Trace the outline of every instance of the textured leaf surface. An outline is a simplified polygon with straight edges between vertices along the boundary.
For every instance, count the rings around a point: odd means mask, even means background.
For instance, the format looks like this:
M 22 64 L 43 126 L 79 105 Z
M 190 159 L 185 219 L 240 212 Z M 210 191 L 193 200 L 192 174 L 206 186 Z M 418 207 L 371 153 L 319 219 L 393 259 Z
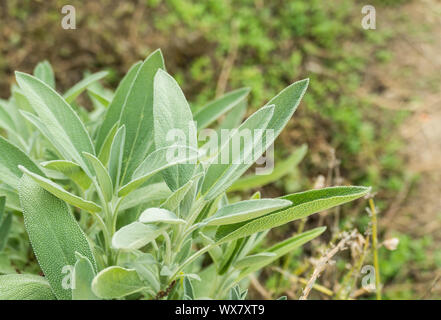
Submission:
M 225 144 L 221 146 L 219 154 L 208 167 L 202 187 L 202 193 L 207 200 L 211 200 L 224 191 L 236 180 L 242 175 L 243 171 L 255 162 L 255 148 L 262 143 L 262 136 L 267 125 L 273 115 L 274 110 L 274 106 L 267 106 L 258 110 L 252 115 L 233 133 Z M 222 158 L 225 154 L 229 155 L 230 151 L 236 140 L 241 142 L 241 135 L 247 132 L 251 132 L 252 139 L 252 143 L 246 145 L 242 142 L 239 152 L 231 151 L 232 155 L 227 159 Z M 262 129 L 256 131 L 254 129 Z
M 118 86 L 115 93 L 114 97 L 109 106 L 107 111 L 103 122 L 99 130 L 96 143 L 96 150 L 101 150 L 104 141 L 113 127 L 117 124 L 120 119 L 121 113 L 127 97 L 129 93 L 130 89 L 135 78 L 142 63 L 141 60 L 133 65 L 121 81 Z
M 22 166 L 19 166 L 20 170 L 22 171 L 36 182 L 43 188 L 55 196 L 63 200 L 72 205 L 92 213 L 101 211 L 101 207 L 93 202 L 83 199 L 67 191 L 60 186 L 56 184 L 50 180 L 41 176 L 31 172 Z
M 76 253 L 77 260 L 75 264 L 74 269 L 73 277 L 75 286 L 72 290 L 72 300 L 98 300 L 99 298 L 93 293 L 92 288 L 92 282 L 95 276 L 94 267 L 88 258 L 78 253 Z
M 34 252 L 39 264 L 58 299 L 72 299 L 71 289 L 67 289 L 63 288 L 63 279 L 66 275 L 62 270 L 68 266 L 73 267 L 76 262 L 75 251 L 87 257 L 95 266 L 95 262 L 88 242 L 84 233 L 71 213 L 70 213 L 66 203 L 49 193 L 42 188 L 31 178 L 24 175 L 20 182 L 19 189 L 20 200 L 23 210 L 24 221 Z
M 222 243 L 244 237 L 254 233 L 279 226 L 294 220 L 300 219 L 310 215 L 359 198 L 369 193 L 370 188 L 362 187 L 334 187 L 297 193 L 283 197 L 282 198 L 292 202 L 291 206 L 252 220 L 232 225 L 222 226 L 216 231 L 216 242 Z
M 220 209 L 212 216 L 205 220 L 207 223 L 207 225 L 217 225 L 217 226 L 236 223 L 252 219 L 291 205 L 291 202 L 287 200 L 277 199 L 260 199 L 256 200 L 247 200 L 225 206 Z
M 56 147 L 60 148 L 59 152 L 64 156 L 66 160 L 70 160 L 81 165 L 86 172 L 90 169 L 85 163 L 81 153 L 86 152 L 96 154 L 89 135 L 80 119 L 71 107 L 57 92 L 40 80 L 30 75 L 18 72 L 16 72 L 16 78 L 21 88 L 42 122 L 51 141 L 57 141 Z
M 26 154 L 17 147 L 2 137 L 0 135 L 0 181 L 16 189 L 20 179 L 23 174 L 18 167 L 20 165 L 26 166 L 31 171 L 43 175 L 42 171 L 38 167 Z
M 101 271 L 94 279 L 92 285 L 93 290 L 96 295 L 104 299 L 117 299 L 140 291 L 145 288 L 136 271 L 132 269 L 126 269 L 121 267 L 113 266 L 114 267 L 109 267 Z
M 108 74 L 106 71 L 101 71 L 103 72 L 98 72 L 90 75 L 86 77 L 76 84 L 71 88 L 64 94 L 64 99 L 69 103 L 73 102 L 77 96 L 78 96 L 90 85 L 96 81 L 97 81 L 103 78 Z
M 154 122 L 154 135 L 156 148 L 163 148 L 175 144 L 186 146 L 197 149 L 197 144 L 196 129 L 190 107 L 182 91 L 176 81 L 165 71 L 159 70 L 154 79 L 154 98 L 153 102 Z M 163 174 L 165 181 L 172 191 L 176 190 L 189 181 L 192 176 L 196 166 L 195 164 L 182 164 L 166 170 Z M 179 130 L 180 134 L 177 135 L 176 140 L 168 140 L 172 130 Z
M 132 84 L 121 114 L 120 125 L 125 125 L 126 129 L 126 136 L 124 150 L 121 183 L 127 183 L 135 170 L 144 159 L 153 146 L 153 80 L 158 69 L 165 69 L 162 54 L 158 49 L 143 62 Z
M 112 239 L 112 246 L 117 249 L 133 250 L 141 248 L 157 238 L 160 234 L 162 230 L 154 225 L 146 225 L 142 223 L 138 222 L 134 222 L 130 224 L 123 227 L 117 231 L 114 235 Z
M 186 147 L 182 146 L 174 146 L 170 147 L 162 148 L 156 150 L 150 154 L 146 158 L 136 170 L 133 175 L 132 180 L 119 189 L 119 196 L 124 196 L 140 186 L 155 174 L 160 172 L 168 168 L 181 163 L 185 163 L 189 161 L 194 161 L 198 158 L 197 152 Z M 175 150 L 179 154 L 170 159 L 170 154 L 174 154 Z
M 112 201 L 113 193 L 113 187 L 111 179 L 107 170 L 98 158 L 97 158 L 91 154 L 87 153 L 84 153 L 84 155 L 90 162 L 95 172 L 95 175 L 98 182 L 98 184 L 102 191 L 104 195 L 105 200 L 108 202 Z
M 19 274 L 12 274 L 0 276 L 0 300 L 55 300 L 56 298 L 53 293 L 49 284 L 43 277 L 33 275 Z
M 64 175 L 69 178 L 84 190 L 88 189 L 92 182 L 91 180 L 79 165 L 71 161 L 65 160 L 52 160 L 54 161 L 49 161 L 41 163 L 44 168 L 60 172 Z
M 186 221 L 182 219 L 180 219 L 172 212 L 171 211 L 159 208 L 148 208 L 140 215 L 139 222 L 144 223 L 157 223 L 178 224 L 182 224 L 186 223 Z
M 307 145 L 303 145 L 298 149 L 294 151 L 289 157 L 281 162 L 276 162 L 274 168 L 271 172 L 253 175 L 246 176 L 236 181 L 228 190 L 229 192 L 247 190 L 260 187 L 277 181 L 286 175 L 293 170 L 300 162 L 304 157 L 307 151 Z
M 198 130 L 208 127 L 212 123 L 222 115 L 230 110 L 236 106 L 246 98 L 250 91 L 250 88 L 242 88 L 228 93 L 202 107 L 194 116 L 194 120 L 196 121 Z
M 45 60 L 37 64 L 37 65 L 34 69 L 33 73 L 36 77 L 44 82 L 50 86 L 50 87 L 55 89 L 55 78 L 54 73 L 52 67 L 49 62 Z

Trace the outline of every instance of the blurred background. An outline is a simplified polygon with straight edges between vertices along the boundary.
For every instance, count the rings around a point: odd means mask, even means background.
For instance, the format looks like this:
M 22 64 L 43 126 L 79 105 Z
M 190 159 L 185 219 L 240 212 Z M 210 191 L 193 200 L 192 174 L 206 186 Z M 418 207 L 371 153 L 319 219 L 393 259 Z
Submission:
M 261 106 L 291 82 L 309 77 L 311 86 L 289 125 L 278 139 L 276 146 L 276 165 L 308 146 L 306 154 L 300 155 L 283 177 L 266 185 L 235 192 L 235 197 L 248 197 L 259 189 L 264 197 L 273 197 L 310 188 L 347 184 L 372 185 L 379 217 L 379 253 L 383 299 L 441 299 L 441 92 L 441 2 L 437 0 L 378 0 L 362 1 L 336 0 L 332 1 L 312 0 L 215 0 L 199 1 L 185 0 L 71 1 L 0 0 L 0 99 L 8 99 L 16 70 L 31 73 L 38 61 L 47 60 L 54 66 L 58 91 L 64 91 L 80 80 L 85 73 L 107 69 L 111 74 L 101 83 L 113 89 L 130 66 L 157 48 L 162 48 L 168 70 L 178 81 L 191 104 L 198 106 L 228 91 L 245 86 L 251 87 L 248 113 Z M 309 297 L 317 299 L 334 299 L 339 298 L 370 299 L 376 296 L 361 287 L 360 266 L 372 265 L 372 250 L 366 242 L 370 235 L 371 221 L 365 200 L 274 230 L 268 242 L 283 239 L 297 231 L 319 225 L 328 225 L 328 230 L 322 237 L 290 255 L 251 281 L 250 297 L 272 299 L 284 294 L 293 299 L 298 298 L 317 261 L 344 233 L 356 230 L 357 236 L 348 248 L 334 256 L 335 263 L 327 266 Z M 66 3 L 76 8 L 76 30 L 66 30 L 61 27 L 61 9 Z M 362 29 L 362 7 L 369 4 L 376 8 L 376 30 Z

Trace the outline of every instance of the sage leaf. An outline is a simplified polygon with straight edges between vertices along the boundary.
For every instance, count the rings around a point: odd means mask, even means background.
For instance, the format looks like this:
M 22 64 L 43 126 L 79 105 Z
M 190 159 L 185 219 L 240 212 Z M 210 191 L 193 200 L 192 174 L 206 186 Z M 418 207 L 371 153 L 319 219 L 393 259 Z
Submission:
M 155 174 L 177 164 L 195 161 L 198 157 L 197 151 L 188 148 L 184 146 L 172 146 L 170 147 L 160 148 L 151 153 L 139 166 L 134 173 L 131 181 L 119 189 L 118 195 L 121 197 L 126 195 L 140 186 Z
M 242 89 L 235 90 L 226 94 L 202 107 L 194 116 L 194 120 L 196 121 L 198 130 L 208 127 L 212 123 L 221 116 L 232 109 L 244 100 L 250 92 L 250 88 L 240 88 Z
M 115 125 L 119 122 L 122 110 L 131 87 L 134 80 L 142 63 L 143 62 L 139 61 L 132 66 L 124 77 L 119 84 L 117 88 L 114 96 L 108 108 L 104 119 L 102 124 L 99 129 L 97 136 L 96 143 L 96 150 L 101 151 L 104 142 L 109 133 Z
M 112 239 L 112 246 L 116 249 L 133 250 L 141 248 L 157 238 L 161 233 L 163 229 L 153 225 L 146 225 L 142 223 L 138 222 L 134 222 L 130 224 L 123 227 L 117 231 L 114 235 Z
M 63 286 L 66 275 L 67 268 L 72 268 L 76 262 L 75 252 L 80 253 L 88 258 L 92 263 L 96 270 L 95 261 L 86 236 L 69 210 L 65 202 L 57 198 L 38 185 L 33 179 L 25 174 L 20 181 L 19 188 L 19 193 L 25 225 L 34 252 L 40 266 L 50 284 L 53 291 L 58 299 L 72 299 L 72 293 L 69 287 Z
M 74 206 L 92 213 L 99 212 L 102 208 L 98 205 L 93 202 L 83 199 L 67 191 L 60 186 L 56 184 L 50 180 L 32 172 L 22 166 L 19 166 L 19 169 L 36 182 L 43 188 L 55 196 L 61 199 Z
M 90 186 L 93 181 L 87 175 L 81 167 L 77 164 L 71 161 L 65 160 L 55 160 L 51 161 L 40 163 L 41 166 L 47 169 L 56 171 L 61 173 L 65 176 L 69 178 L 74 182 L 81 188 L 86 191 Z
M 280 199 L 259 199 L 257 200 L 248 200 L 242 201 L 229 205 L 225 206 L 220 209 L 212 216 L 205 220 L 208 226 L 217 226 L 237 223 L 259 217 L 271 212 L 287 207 L 292 204 L 291 201 Z
M 190 107 L 182 91 L 177 83 L 169 74 L 162 70 L 158 70 L 154 79 L 154 88 L 153 92 L 154 96 L 153 102 L 154 124 L 154 135 L 156 148 L 163 148 L 175 144 L 197 149 L 197 144 L 196 129 Z M 176 190 L 189 181 L 193 175 L 196 164 L 181 164 L 168 169 L 163 172 L 164 180 L 172 191 Z M 176 140 L 170 140 L 171 137 Z M 171 133 L 174 136 L 170 137 Z
M 72 289 L 72 300 L 99 300 L 99 298 L 93 293 L 92 288 L 92 282 L 95 276 L 95 271 L 93 265 L 88 258 L 76 252 L 76 256 L 77 260 L 74 267 L 73 276 L 74 286 Z
M 75 99 L 77 97 L 90 85 L 96 81 L 97 81 L 107 76 L 108 72 L 104 71 L 100 72 L 98 72 L 87 76 L 71 88 L 64 94 L 64 98 L 68 103 L 72 103 Z
M 0 300 L 55 300 L 56 298 L 53 293 L 49 284 L 43 277 L 33 275 L 23 274 L 10 274 L 0 276 Z
M 31 171 L 43 175 L 42 171 L 38 167 L 26 154 L 17 147 L 5 139 L 0 135 L 0 181 L 6 184 L 15 189 L 17 189 L 18 183 L 20 179 L 23 174 L 18 167 L 19 165 L 23 165 L 27 167 Z
M 127 269 L 117 266 L 113 266 L 105 269 L 98 273 L 92 283 L 92 288 L 95 295 L 104 299 L 115 299 L 122 298 L 128 295 L 133 294 L 142 290 L 145 288 L 135 269 Z
M 37 64 L 37 65 L 34 69 L 33 73 L 35 77 L 41 80 L 50 86 L 50 87 L 55 89 L 55 78 L 54 73 L 52 67 L 49 62 L 46 60 Z
M 123 107 L 120 119 L 120 126 L 125 125 L 126 129 L 126 137 L 125 141 L 121 180 L 124 184 L 129 182 L 132 175 L 135 170 L 145 158 L 148 153 L 152 150 L 154 140 L 152 139 L 154 135 L 153 130 L 153 85 L 154 77 L 158 69 L 165 69 L 163 57 L 160 50 L 156 50 L 147 58 L 140 67 L 132 84 L 126 100 Z
M 84 156 L 89 160 L 92 165 L 94 169 L 96 178 L 99 186 L 102 191 L 103 194 L 106 201 L 109 202 L 112 200 L 113 194 L 113 188 L 112 181 L 107 170 L 98 158 L 97 158 L 91 154 L 87 153 L 84 153 Z
M 262 173 L 258 175 L 251 175 L 243 177 L 236 181 L 228 190 L 229 192 L 247 190 L 260 187 L 277 181 L 293 170 L 301 161 L 304 157 L 307 151 L 307 145 L 303 145 L 296 150 L 285 160 L 281 162 L 277 162 L 274 168 L 270 169 L 272 171 L 267 173 Z
M 38 115 L 42 123 L 45 127 L 51 142 L 56 141 L 59 151 L 65 158 L 79 164 L 84 169 L 86 173 L 90 173 L 89 169 L 80 153 L 85 152 L 95 154 L 94 147 L 87 131 L 84 125 L 78 116 L 71 107 L 57 92 L 40 80 L 30 75 L 16 71 L 16 79 L 27 98 L 30 102 L 32 107 Z
M 122 163 L 123 157 L 123 153 L 125 141 L 125 127 L 124 125 L 118 129 L 113 140 L 110 151 L 109 167 L 109 173 L 115 190 L 117 190 L 119 186 Z
M 325 210 L 356 199 L 361 197 L 369 193 L 370 188 L 362 187 L 333 187 L 316 190 L 313 190 L 289 195 L 281 198 L 292 202 L 291 206 L 252 220 L 230 225 L 218 227 L 215 239 L 218 244 L 223 243 L 247 236 L 257 232 L 276 227 L 292 221 L 306 217 L 314 213 Z
M 186 220 L 180 219 L 172 212 L 168 210 L 159 208 L 148 208 L 141 214 L 139 219 L 138 221 L 142 223 L 155 223 L 178 224 L 185 224 Z
M 267 252 L 257 254 L 248 256 L 241 259 L 234 263 L 234 267 L 240 269 L 242 269 L 253 265 L 259 263 L 265 263 L 269 261 L 274 261 L 276 255 L 275 253 Z
M 255 161 L 254 150 L 258 145 L 262 143 L 262 138 L 264 131 L 273 115 L 274 110 L 274 106 L 267 106 L 258 110 L 245 121 L 235 132 L 231 134 L 230 139 L 221 147 L 218 155 L 208 167 L 204 180 L 201 191 L 206 200 L 211 200 L 227 189 L 243 172 L 237 172 L 245 167 L 249 167 Z M 239 153 L 231 155 L 227 162 L 221 157 L 226 154 L 229 155 L 230 146 L 234 146 L 234 143 L 241 142 L 241 135 L 248 132 L 253 132 L 252 144 L 246 145 L 241 144 Z

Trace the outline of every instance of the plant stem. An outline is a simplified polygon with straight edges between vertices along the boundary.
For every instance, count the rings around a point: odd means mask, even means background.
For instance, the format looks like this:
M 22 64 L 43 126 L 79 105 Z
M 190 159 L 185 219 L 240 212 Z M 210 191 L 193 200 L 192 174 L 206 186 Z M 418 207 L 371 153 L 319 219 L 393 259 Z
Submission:
M 377 301 L 382 299 L 381 294 L 380 272 L 379 265 L 377 241 L 377 215 L 375 205 L 373 199 L 369 199 L 369 203 L 371 211 L 372 217 L 372 237 L 373 259 L 375 271 L 376 287 L 376 297 Z

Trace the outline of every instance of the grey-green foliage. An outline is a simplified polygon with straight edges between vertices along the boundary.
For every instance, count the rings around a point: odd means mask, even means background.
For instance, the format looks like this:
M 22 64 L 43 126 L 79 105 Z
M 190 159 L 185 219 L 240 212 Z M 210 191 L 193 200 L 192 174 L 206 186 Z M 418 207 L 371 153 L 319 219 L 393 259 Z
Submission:
M 17 72 L 18 87 L 13 87 L 13 98 L 0 104 L 0 148 L 0 249 L 14 250 L 8 246 L 9 229 L 14 215 L 23 215 L 25 227 L 40 268 L 44 275 L 15 274 L 11 267 L 0 279 L 0 299 L 120 299 L 129 298 L 195 299 L 206 298 L 245 299 L 247 290 L 240 287 L 248 276 L 323 233 L 324 227 L 316 228 L 294 236 L 269 248 L 262 248 L 261 243 L 270 229 L 367 195 L 369 187 L 335 187 L 292 194 L 276 199 L 261 199 L 259 192 L 247 200 L 229 204 L 228 190 L 244 190 L 257 187 L 281 178 L 297 165 L 307 150 L 303 146 L 266 176 L 241 177 L 274 141 L 292 116 L 308 86 L 308 79 L 293 83 L 241 124 L 249 88 L 232 91 L 200 108 L 191 107 L 176 81 L 166 72 L 161 51 L 156 50 L 145 61 L 134 64 L 114 93 L 97 82 L 107 73 L 96 73 L 88 76 L 63 94 L 57 94 L 54 74 L 48 61 L 35 67 L 34 76 Z M 214 124 L 215 132 L 235 128 L 221 143 L 215 155 L 201 154 L 207 147 L 197 141 L 197 131 Z M 84 90 L 91 98 L 94 109 L 88 112 L 78 106 L 76 99 Z M 229 155 L 226 163 L 221 161 L 222 154 L 239 137 L 238 152 Z M 245 130 L 256 131 L 251 143 L 239 142 Z M 170 141 L 168 134 L 177 128 L 184 133 L 178 140 Z M 269 128 L 275 134 L 264 135 Z

